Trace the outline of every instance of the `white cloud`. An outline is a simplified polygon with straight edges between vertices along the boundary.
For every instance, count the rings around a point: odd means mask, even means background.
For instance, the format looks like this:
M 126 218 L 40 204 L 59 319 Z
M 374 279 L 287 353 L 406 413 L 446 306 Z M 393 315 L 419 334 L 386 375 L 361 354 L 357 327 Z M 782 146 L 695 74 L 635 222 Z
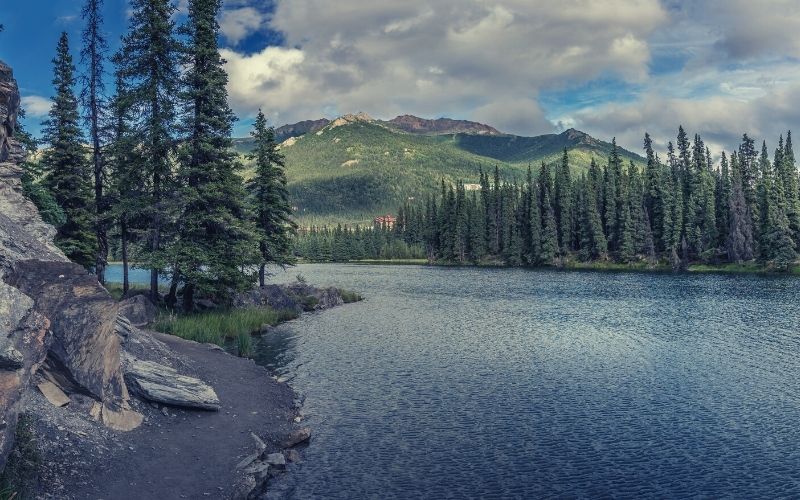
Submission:
M 41 96 L 33 95 L 21 97 L 21 104 L 28 118 L 40 118 L 46 116 L 49 112 L 53 102 L 49 99 Z
M 516 130 L 533 130 L 547 125 L 535 100 L 540 90 L 590 80 L 603 75 L 614 75 L 625 80 L 640 81 L 646 77 L 650 55 L 647 38 L 668 19 L 658 0 L 565 0 L 557 1 L 499 0 L 490 3 L 483 0 L 406 0 L 402 2 L 342 0 L 279 0 L 268 26 L 282 33 L 289 48 L 271 47 L 250 56 L 229 49 L 222 54 L 230 62 L 232 103 L 239 115 L 252 116 L 258 106 L 278 112 L 287 121 L 318 117 L 326 112 L 342 113 L 362 110 L 385 119 L 401 113 L 435 116 L 504 118 L 495 110 L 507 109 L 516 113 L 502 120 Z M 239 25 L 226 31 L 234 40 L 249 29 Z M 514 101 L 523 104 L 521 109 L 508 105 Z M 523 109 L 531 114 L 521 120 Z M 279 72 L 275 64 L 285 64 Z
M 277 0 L 275 11 L 266 15 L 255 0 L 232 0 L 220 20 L 225 36 L 233 46 L 254 31 L 267 28 L 283 33 L 285 47 L 270 47 L 252 55 L 229 49 L 223 51 L 231 75 L 230 91 L 233 108 L 243 117 L 251 117 L 260 106 L 278 123 L 365 110 L 380 119 L 408 113 L 429 117 L 445 116 L 482 121 L 508 132 L 534 134 L 550 131 L 553 110 L 543 109 L 537 98 L 542 91 L 562 91 L 561 115 L 552 118 L 560 126 L 575 126 L 604 139 L 617 136 L 621 144 L 638 151 L 645 129 L 665 143 L 681 123 L 718 147 L 732 148 L 744 131 L 771 139 L 800 120 L 793 103 L 800 100 L 800 11 L 795 0 L 457 0 L 360 1 L 356 0 Z M 609 102 L 575 110 L 579 96 L 573 90 L 589 82 L 600 82 L 599 99 L 609 99 L 603 80 L 621 80 L 630 84 Z M 677 67 L 667 72 L 653 65 L 654 61 L 676 60 Z
M 239 8 L 222 11 L 219 22 L 221 32 L 228 42 L 234 45 L 238 45 L 241 41 L 262 28 L 266 20 L 266 15 L 262 13 L 254 7 L 243 7 Z

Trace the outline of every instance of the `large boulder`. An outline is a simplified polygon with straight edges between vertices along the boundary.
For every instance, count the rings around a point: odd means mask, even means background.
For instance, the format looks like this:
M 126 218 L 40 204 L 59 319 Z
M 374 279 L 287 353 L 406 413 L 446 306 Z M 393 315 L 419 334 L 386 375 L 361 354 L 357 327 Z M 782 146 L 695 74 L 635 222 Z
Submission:
M 22 150 L 13 138 L 14 133 L 16 128 L 20 102 L 20 97 L 16 82 L 13 77 L 12 70 L 0 60 L 0 162 L 19 162 L 22 158 Z
M 120 315 L 128 319 L 133 326 L 142 327 L 154 321 L 158 314 L 158 308 L 146 295 L 138 294 L 124 300 L 120 303 Z
M 174 368 L 154 362 L 132 358 L 126 360 L 125 377 L 132 390 L 144 399 L 154 402 L 174 406 L 196 409 L 217 411 L 222 407 L 214 389 L 199 379 L 179 374 Z
M 72 264 L 53 242 L 56 232 L 53 227 L 43 222 L 35 206 L 23 195 L 21 183 L 23 152 L 14 137 L 20 102 L 18 88 L 9 67 L 0 62 L 0 471 L 4 468 L 6 457 L 13 444 L 15 427 L 23 396 L 31 388 L 34 375 L 38 372 L 65 392 L 79 392 L 93 397 L 97 402 L 99 418 L 109 427 L 127 430 L 140 425 L 142 417 L 129 409 L 127 391 L 121 371 L 119 338 L 114 332 L 117 313 L 115 302 L 92 276 L 80 267 Z

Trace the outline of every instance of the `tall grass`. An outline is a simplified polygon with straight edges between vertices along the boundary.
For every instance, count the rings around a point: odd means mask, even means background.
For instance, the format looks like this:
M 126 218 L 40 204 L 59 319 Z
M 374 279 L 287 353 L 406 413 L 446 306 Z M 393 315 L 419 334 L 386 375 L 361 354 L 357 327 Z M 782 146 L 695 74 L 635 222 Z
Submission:
M 162 313 L 157 319 L 153 326 L 154 330 L 173 335 L 192 341 L 216 344 L 222 346 L 226 340 L 237 340 L 241 348 L 242 337 L 251 334 L 260 331 L 263 325 L 274 326 L 282 322 L 297 318 L 297 312 L 289 310 L 277 310 L 266 308 L 248 308 L 217 311 L 188 315 L 177 315 L 173 313 Z
M 362 296 L 356 292 L 348 290 L 342 289 L 338 289 L 344 303 L 348 304 L 349 303 L 353 303 L 358 302 L 363 300 Z

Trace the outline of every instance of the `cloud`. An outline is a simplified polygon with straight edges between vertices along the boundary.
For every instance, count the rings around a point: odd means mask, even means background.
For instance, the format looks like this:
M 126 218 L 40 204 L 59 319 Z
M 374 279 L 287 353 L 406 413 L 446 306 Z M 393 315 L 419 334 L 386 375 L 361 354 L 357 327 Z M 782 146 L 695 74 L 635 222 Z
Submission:
M 767 142 L 774 149 L 779 135 L 785 134 L 790 124 L 800 123 L 800 107 L 796 106 L 800 99 L 800 82 L 771 90 L 760 97 L 748 100 L 742 100 L 734 96 L 716 95 L 694 99 L 665 97 L 656 93 L 649 93 L 634 102 L 626 104 L 611 103 L 598 108 L 583 110 L 575 114 L 575 124 L 592 134 L 608 137 L 616 135 L 620 144 L 635 151 L 640 151 L 644 133 L 648 131 L 663 150 L 667 141 L 675 141 L 678 126 L 682 124 L 689 134 L 699 133 L 716 153 L 726 150 L 730 151 L 738 145 L 743 133 Z
M 49 112 L 53 102 L 49 99 L 41 96 L 33 95 L 21 97 L 21 107 L 25 110 L 27 118 L 40 118 L 46 116 Z
M 251 116 L 259 106 L 272 110 L 288 121 L 361 110 L 382 118 L 404 113 L 437 116 L 496 118 L 515 130 L 532 130 L 547 127 L 535 99 L 541 89 L 563 86 L 608 75 L 628 81 L 641 81 L 647 77 L 650 54 L 647 38 L 669 18 L 657 0 L 571 0 L 532 2 L 525 0 L 458 0 L 383 2 L 308 0 L 279 0 L 268 26 L 284 35 L 285 47 L 269 47 L 256 54 L 243 54 L 231 49 L 224 51 L 231 77 L 230 91 L 234 108 L 241 116 Z M 234 24 L 228 32 L 234 40 L 251 29 Z M 516 113 L 514 117 L 502 116 L 501 109 Z M 523 106 L 520 110 L 509 104 L 515 101 Z
M 476 121 L 489 124 L 502 131 L 519 135 L 532 136 L 554 132 L 554 125 L 547 120 L 537 101 L 523 98 L 519 99 L 506 98 L 496 100 L 477 109 L 472 113 L 471 118 Z
M 228 42 L 235 46 L 239 44 L 244 39 L 261 29 L 266 21 L 266 15 L 253 7 L 242 7 L 223 11 L 219 21 L 221 32 Z

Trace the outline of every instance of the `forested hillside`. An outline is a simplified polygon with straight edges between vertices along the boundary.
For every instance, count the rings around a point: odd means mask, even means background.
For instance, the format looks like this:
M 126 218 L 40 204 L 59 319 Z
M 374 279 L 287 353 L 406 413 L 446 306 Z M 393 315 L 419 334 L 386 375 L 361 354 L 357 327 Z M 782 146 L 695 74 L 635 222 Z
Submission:
M 675 145 L 670 141 L 665 162 L 653 150 L 651 138 L 645 135 L 644 148 L 648 159 L 643 169 L 624 161 L 614 145 L 605 163 L 592 162 L 588 170 L 576 173 L 567 149 L 563 151 L 561 163 L 553 166 L 543 163 L 520 181 L 502 176 L 499 170 L 481 175 L 479 191 L 466 191 L 463 184 L 442 182 L 440 194 L 401 205 L 394 227 L 376 227 L 373 231 L 315 228 L 301 238 L 296 249 L 300 256 L 313 260 L 349 260 L 363 258 L 403 258 L 426 257 L 430 262 L 448 263 L 499 264 L 511 266 L 565 266 L 575 262 L 612 263 L 684 269 L 691 263 L 715 264 L 757 262 L 771 270 L 789 270 L 796 260 L 800 238 L 800 194 L 791 134 L 780 138 L 771 158 L 765 142 L 758 151 L 755 141 L 745 134 L 737 151 L 723 155 L 716 166 L 709 150 L 697 134 L 692 142 L 681 127 Z
M 577 173 L 588 168 L 593 158 L 604 159 L 610 151 L 612 145 L 572 129 L 560 134 L 526 137 L 503 134 L 488 126 L 471 122 L 442 119 L 426 120 L 405 116 L 386 122 L 374 120 L 364 115 L 347 115 L 300 137 L 292 137 L 281 146 L 287 160 L 287 174 L 291 196 L 301 222 L 306 225 L 343 222 L 368 224 L 376 215 L 395 212 L 397 206 L 411 199 L 419 199 L 436 192 L 442 179 L 451 182 L 478 183 L 481 170 L 487 171 L 497 166 L 508 179 L 522 180 L 529 164 L 558 162 L 565 147 L 571 154 L 571 166 Z M 643 165 L 644 158 L 620 149 L 621 158 Z M 239 150 L 245 150 L 249 141 L 237 140 Z M 287 126 L 277 130 L 296 130 L 297 126 Z

